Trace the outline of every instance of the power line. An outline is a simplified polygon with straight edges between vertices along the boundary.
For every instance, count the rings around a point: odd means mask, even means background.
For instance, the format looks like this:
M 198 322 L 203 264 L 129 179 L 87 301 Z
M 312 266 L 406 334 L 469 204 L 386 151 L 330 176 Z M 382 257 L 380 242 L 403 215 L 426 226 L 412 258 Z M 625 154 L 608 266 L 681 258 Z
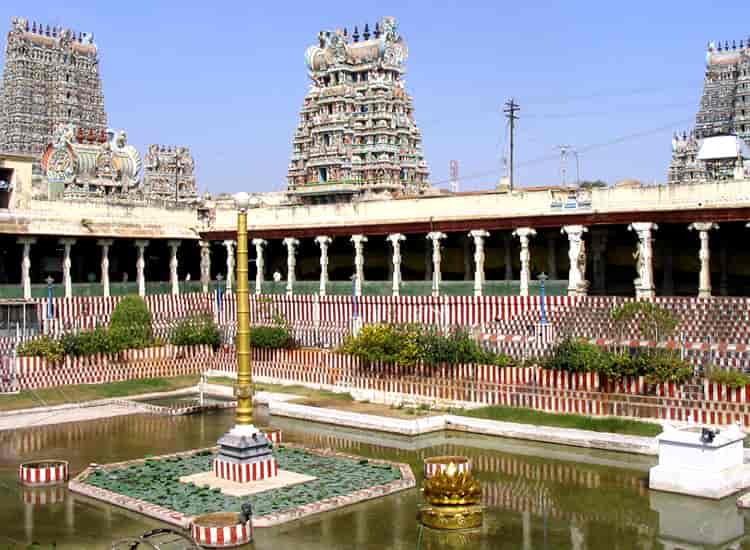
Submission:
M 675 126 L 688 123 L 694 120 L 692 117 L 691 118 L 678 120 L 659 127 L 634 133 L 628 134 L 603 142 L 597 143 L 582 147 L 578 149 L 579 154 L 615 145 L 635 139 L 663 132 L 668 130 L 672 131 Z M 519 162 L 517 166 L 531 166 L 554 160 L 560 159 L 558 153 L 544 155 L 523 161 Z M 463 182 L 498 174 L 497 168 L 494 169 L 477 172 L 458 178 Z M 434 186 L 442 185 L 450 182 L 450 179 L 446 180 L 440 180 L 431 184 Z

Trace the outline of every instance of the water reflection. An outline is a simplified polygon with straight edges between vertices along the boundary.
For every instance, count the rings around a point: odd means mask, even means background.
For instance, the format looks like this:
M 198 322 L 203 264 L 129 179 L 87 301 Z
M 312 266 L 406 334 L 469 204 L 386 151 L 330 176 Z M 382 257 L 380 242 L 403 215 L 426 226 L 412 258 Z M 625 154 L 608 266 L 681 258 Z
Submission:
M 419 492 L 409 491 L 274 528 L 257 531 L 256 550 L 292 548 L 304 550 L 385 549 L 570 549 L 574 550 L 750 548 L 745 540 L 746 520 L 731 498 L 716 502 L 651 492 L 647 488 L 648 469 L 654 462 L 648 458 L 453 433 L 439 433 L 427 437 L 409 438 L 267 417 L 263 409 L 257 411 L 258 422 L 282 428 L 286 440 L 358 455 L 409 463 L 421 481 L 423 457 L 446 454 L 465 454 L 473 459 L 475 476 L 482 481 L 486 523 L 480 532 L 450 534 L 421 530 L 415 519 Z M 200 415 L 181 417 L 137 415 L 65 425 L 61 424 L 0 433 L 0 501 L 0 548 L 24 548 L 33 542 L 62 549 L 108 548 L 109 541 L 139 534 L 158 525 L 156 521 L 67 492 L 64 488 L 24 489 L 16 483 L 17 462 L 50 456 L 69 459 L 73 475 L 91 462 L 111 462 L 211 445 L 232 424 L 232 412 L 217 411 Z

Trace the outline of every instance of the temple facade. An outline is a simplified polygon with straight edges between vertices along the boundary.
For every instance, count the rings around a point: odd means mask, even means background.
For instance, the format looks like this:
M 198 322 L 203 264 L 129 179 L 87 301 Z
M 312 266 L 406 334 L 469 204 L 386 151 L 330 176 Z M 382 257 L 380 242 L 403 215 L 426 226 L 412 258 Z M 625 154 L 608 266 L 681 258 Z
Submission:
M 353 195 L 388 196 L 421 193 L 428 186 L 428 167 L 423 155 L 421 134 L 414 117 L 413 102 L 405 87 L 405 66 L 408 50 L 394 17 L 385 17 L 371 30 L 366 24 L 360 37 L 358 26 L 350 36 L 346 30 L 321 31 L 317 44 L 308 48 L 304 57 L 312 81 L 300 114 L 301 119 L 293 139 L 293 149 L 288 174 L 288 190 L 291 199 L 323 201 L 349 200 Z
M 746 44 L 743 40 L 739 42 L 709 43 L 706 55 L 706 70 L 704 80 L 704 88 L 694 130 L 674 135 L 672 142 L 672 159 L 668 173 L 668 181 L 672 184 L 703 182 L 713 180 L 741 179 L 750 173 L 750 76 L 750 37 Z
M 98 50 L 91 33 L 78 33 L 66 28 L 47 26 L 18 17 L 14 17 L 7 38 L 2 90 L 0 97 L 0 151 L 40 156 L 51 142 L 58 127 L 63 124 L 70 124 L 96 136 L 106 131 L 107 122 L 99 70 Z

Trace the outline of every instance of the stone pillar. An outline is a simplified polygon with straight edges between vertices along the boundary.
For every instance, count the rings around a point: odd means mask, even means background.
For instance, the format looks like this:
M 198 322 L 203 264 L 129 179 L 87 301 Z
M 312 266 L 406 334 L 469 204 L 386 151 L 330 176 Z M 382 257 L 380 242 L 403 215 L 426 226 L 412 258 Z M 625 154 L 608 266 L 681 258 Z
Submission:
M 264 246 L 267 245 L 267 241 L 259 238 L 254 238 L 251 243 L 255 246 L 256 256 L 256 268 L 255 291 L 255 295 L 261 295 L 262 285 L 264 279 L 264 270 L 265 266 L 264 259 Z
M 432 264 L 433 268 L 432 279 L 432 296 L 440 296 L 441 272 L 441 256 L 440 241 L 448 236 L 444 233 L 440 232 L 430 232 L 426 237 L 432 243 Z
M 327 293 L 327 284 L 329 279 L 328 272 L 328 266 L 329 262 L 328 253 L 328 248 L 333 239 L 328 236 L 317 236 L 315 242 L 320 246 L 320 268 L 321 266 L 320 278 L 319 295 L 324 297 Z
M 231 294 L 233 290 L 235 273 L 235 253 L 234 249 L 236 245 L 236 241 L 232 240 L 225 240 L 223 243 L 226 249 L 227 256 L 226 265 L 227 269 L 226 276 L 225 294 Z
M 606 250 L 608 234 L 606 228 L 601 228 L 592 231 L 592 243 L 593 255 L 592 259 L 593 273 L 593 283 L 594 289 L 598 294 L 602 294 L 606 293 Z
M 283 243 L 287 249 L 287 274 L 286 295 L 292 295 L 296 278 L 295 274 L 296 268 L 296 248 L 299 244 L 299 241 L 295 238 L 284 238 Z
M 181 243 L 179 240 L 171 240 L 167 243 L 170 250 L 170 260 L 169 264 L 170 272 L 171 295 L 178 295 L 180 291 L 179 290 L 178 265 L 178 256 L 177 251 Z
M 72 265 L 71 256 L 71 251 L 72 245 L 76 243 L 76 239 L 68 238 L 59 239 L 59 243 L 64 246 L 64 254 L 62 264 L 63 272 L 64 298 L 72 298 L 72 286 L 71 269 Z
M 139 296 L 143 297 L 146 293 L 145 284 L 145 248 L 149 245 L 149 240 L 136 240 L 135 245 L 137 249 L 136 274 L 137 287 Z
M 201 258 L 200 261 L 200 280 L 203 294 L 209 291 L 211 267 L 211 258 L 210 241 L 200 241 L 199 244 L 201 249 L 200 254 Z
M 17 243 L 23 246 L 21 269 L 21 282 L 23 290 L 23 297 L 26 299 L 31 299 L 31 286 L 30 269 L 31 265 L 30 256 L 31 245 L 36 243 L 36 238 L 30 237 L 22 237 L 17 239 Z
M 652 232 L 658 229 L 658 225 L 651 222 L 637 222 L 629 225 L 628 229 L 635 232 L 638 238 L 638 245 L 636 251 L 633 256 L 636 261 L 636 267 L 638 276 L 634 281 L 636 298 L 653 298 L 655 295 L 655 287 L 653 279 L 653 241 Z
M 485 276 L 484 265 L 485 257 L 484 242 L 485 238 L 489 236 L 489 232 L 485 230 L 473 230 L 469 232 L 468 236 L 473 238 L 475 250 L 474 257 L 474 296 L 482 296 L 485 280 Z
M 108 297 L 111 295 L 110 288 L 109 263 L 109 249 L 113 244 L 113 239 L 101 239 L 96 242 L 102 248 L 101 257 L 101 281 L 104 297 Z
M 354 291 L 356 296 L 362 296 L 362 283 L 364 279 L 364 263 L 363 244 L 368 241 L 367 237 L 361 234 L 357 234 L 352 236 L 350 240 L 354 245 L 355 255 L 354 260 L 355 270 Z
M 462 239 L 463 243 L 463 252 L 464 274 L 464 281 L 470 281 L 472 277 L 471 270 L 471 243 L 469 238 L 470 234 Z
M 588 288 L 588 282 L 585 278 L 586 264 L 586 257 L 585 242 L 582 235 L 589 230 L 584 225 L 565 225 L 560 232 L 567 234 L 569 243 L 569 249 L 568 253 L 569 261 L 568 288 L 568 296 L 586 296 Z
M 400 243 L 406 239 L 405 235 L 398 233 L 388 235 L 387 239 L 391 244 L 393 252 L 392 253 L 392 295 L 396 297 L 400 296 L 401 272 L 401 262 Z
M 505 280 L 509 281 L 513 279 L 512 257 L 511 250 L 511 236 L 512 235 L 508 234 L 503 235 L 504 253 Z
M 547 236 L 547 274 L 550 280 L 558 280 L 557 264 L 556 251 L 556 243 L 557 239 L 556 235 L 552 234 Z
M 688 226 L 688 230 L 695 230 L 699 232 L 700 246 L 699 256 L 700 262 L 699 289 L 698 298 L 710 298 L 712 294 L 710 267 L 710 258 L 709 235 L 710 230 L 719 228 L 718 224 L 711 222 L 694 222 Z
M 529 239 L 537 234 L 533 228 L 523 227 L 513 231 L 513 236 L 518 236 L 521 245 L 520 258 L 521 269 L 520 278 L 520 296 L 529 296 L 530 268 L 530 262 Z

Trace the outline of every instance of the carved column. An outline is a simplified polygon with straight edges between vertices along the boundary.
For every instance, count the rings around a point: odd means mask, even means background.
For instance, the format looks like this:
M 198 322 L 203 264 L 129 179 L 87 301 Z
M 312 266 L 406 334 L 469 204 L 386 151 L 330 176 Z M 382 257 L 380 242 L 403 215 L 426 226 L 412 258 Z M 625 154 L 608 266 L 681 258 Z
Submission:
M 471 230 L 468 235 L 474 240 L 475 251 L 474 256 L 475 269 L 474 272 L 474 296 L 482 296 L 485 280 L 485 276 L 484 265 L 485 257 L 484 242 L 485 238 L 489 236 L 489 232 L 485 230 Z
M 355 296 L 362 296 L 362 283 L 364 279 L 364 263 L 363 244 L 368 240 L 366 236 L 359 234 L 351 236 L 351 241 L 354 245 L 355 255 L 354 259 L 355 269 L 354 277 L 355 276 L 354 286 Z
M 504 258 L 505 276 L 504 278 L 507 282 L 513 279 L 512 255 L 511 252 L 511 234 L 503 234 L 504 254 Z
M 393 252 L 392 255 L 392 295 L 396 297 L 400 296 L 401 272 L 401 262 L 400 243 L 406 239 L 405 235 L 398 233 L 388 235 L 387 239 L 391 244 Z
M 267 244 L 267 240 L 256 238 L 251 241 L 255 248 L 256 254 L 256 268 L 255 291 L 255 295 L 260 295 L 262 290 L 262 284 L 264 280 L 264 270 L 265 266 L 264 259 L 264 248 Z
M 689 225 L 688 230 L 695 230 L 699 232 L 700 246 L 699 256 L 700 262 L 699 289 L 698 298 L 710 298 L 712 294 L 710 267 L 710 258 L 709 235 L 710 230 L 719 228 L 718 224 L 711 222 L 696 222 Z
M 284 238 L 283 243 L 287 249 L 287 274 L 286 295 L 292 295 L 296 278 L 295 274 L 296 268 L 296 248 L 299 244 L 299 241 L 295 238 Z
M 21 282 L 23 290 L 23 297 L 26 299 L 31 299 L 31 288 L 30 267 L 31 269 L 30 253 L 31 245 L 36 243 L 36 238 L 30 237 L 22 237 L 17 239 L 17 243 L 23 246 L 21 269 Z
M 523 227 L 513 231 L 513 236 L 517 236 L 519 239 L 521 248 L 520 253 L 520 262 L 521 266 L 520 281 L 520 296 L 529 296 L 530 268 L 530 260 L 529 239 L 537 234 L 533 228 Z
M 200 241 L 199 244 L 201 248 L 200 255 L 201 255 L 200 264 L 200 280 L 203 294 L 209 292 L 211 265 L 211 258 L 210 241 Z
M 567 234 L 569 243 L 569 249 L 568 253 L 569 259 L 568 290 L 568 296 L 586 296 L 588 288 L 588 283 L 585 279 L 586 258 L 585 243 L 583 239 L 583 234 L 589 230 L 584 225 L 565 225 L 560 232 Z
M 231 294 L 233 290 L 235 271 L 235 254 L 234 249 L 237 243 L 233 240 L 225 240 L 223 243 L 226 249 L 227 256 L 226 265 L 227 269 L 226 276 L 225 294 Z
M 329 279 L 328 272 L 329 259 L 328 256 L 328 248 L 333 239 L 328 236 L 317 236 L 315 242 L 320 246 L 320 268 L 321 266 L 319 292 L 320 296 L 325 296 L 327 293 L 327 284 Z
M 170 260 L 169 264 L 170 272 L 171 295 L 179 295 L 178 262 L 178 256 L 177 251 L 182 241 L 176 240 L 171 240 L 167 243 L 170 250 Z
M 109 249 L 113 244 L 113 239 L 102 239 L 97 241 L 97 244 L 102 247 L 101 258 L 101 285 L 102 283 L 103 296 L 108 297 L 111 295 L 110 288 L 109 263 Z
M 547 236 L 547 274 L 551 280 L 557 280 L 558 278 L 557 268 L 556 247 L 556 243 L 557 239 L 556 235 L 552 234 Z
M 149 240 L 136 240 L 135 245 L 137 249 L 136 274 L 137 287 L 139 296 L 143 297 L 146 293 L 145 284 L 145 248 L 149 245 Z
M 608 234 L 605 228 L 592 230 L 592 243 L 593 255 L 592 259 L 593 275 L 593 283 L 594 289 L 597 294 L 606 294 L 606 250 Z
M 634 281 L 636 298 L 653 298 L 655 295 L 655 287 L 653 277 L 653 241 L 652 232 L 658 229 L 658 225 L 651 222 L 636 222 L 628 226 L 628 229 L 635 232 L 638 238 L 638 247 L 634 255 L 638 276 Z
M 63 271 L 63 276 L 64 294 L 65 298 L 72 298 L 72 284 L 71 269 L 72 265 L 71 256 L 71 251 L 72 245 L 76 243 L 76 239 L 63 238 L 59 240 L 59 243 L 63 245 L 64 249 L 64 253 L 62 265 Z
M 432 296 L 440 296 L 441 272 L 441 248 L 440 241 L 448 236 L 444 233 L 440 232 L 431 232 L 425 237 L 432 242 L 432 264 L 433 268 L 432 279 Z

